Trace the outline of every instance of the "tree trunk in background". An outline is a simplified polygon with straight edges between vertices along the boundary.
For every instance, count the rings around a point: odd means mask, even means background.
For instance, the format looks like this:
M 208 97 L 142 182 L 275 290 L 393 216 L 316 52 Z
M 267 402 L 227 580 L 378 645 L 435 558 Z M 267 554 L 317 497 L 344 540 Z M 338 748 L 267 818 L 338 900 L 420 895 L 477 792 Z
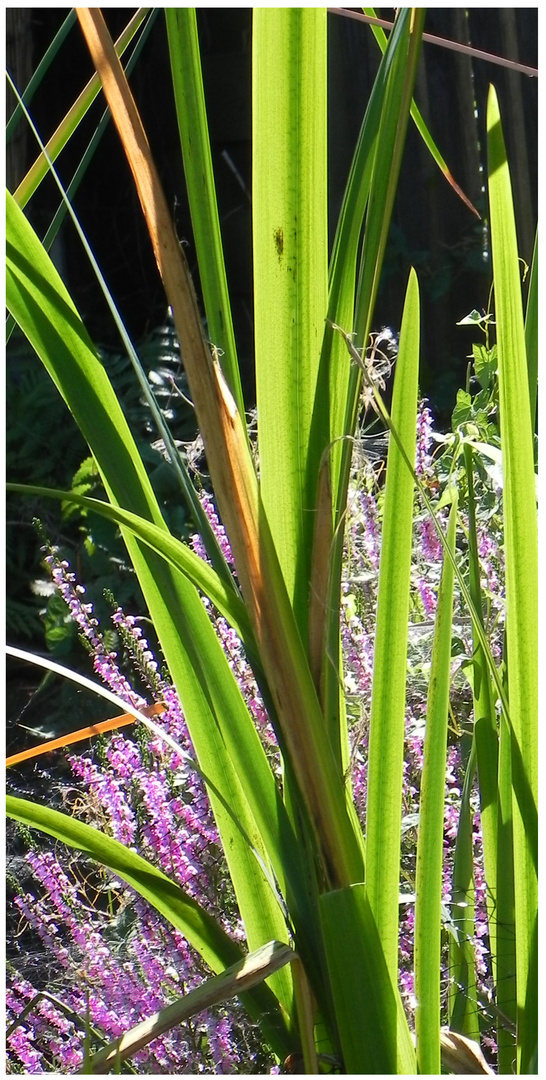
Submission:
M 537 151 L 537 113 L 538 79 L 484 62 L 474 62 L 476 94 L 480 112 L 479 123 L 481 144 L 486 145 L 485 120 L 487 98 L 490 84 L 497 90 L 513 189 L 519 251 L 520 256 L 529 263 L 532 258 L 537 207 L 538 168 Z M 538 60 L 538 39 L 535 9 L 495 8 L 470 8 L 468 14 L 472 46 L 536 68 Z
M 32 8 L 15 8 L 7 7 L 6 12 L 6 63 L 7 69 L 20 94 L 24 91 L 32 75 L 33 56 L 32 41 Z M 22 116 L 7 146 L 6 153 L 6 179 L 8 189 L 13 192 L 24 175 L 28 166 L 29 144 L 29 130 L 25 118 Z M 8 83 L 7 90 L 7 117 L 11 115 L 16 105 L 16 99 Z
M 517 225 L 519 248 L 519 254 L 530 263 L 534 245 L 534 217 L 527 146 L 525 135 L 525 118 L 522 94 L 522 76 L 514 72 L 508 72 L 506 78 L 508 90 L 505 103 L 504 129 L 511 132 L 517 139 L 517 152 L 510 160 L 510 167 L 515 204 L 517 208 Z M 499 14 L 503 55 L 518 62 L 520 58 L 515 12 L 510 8 L 500 8 Z
M 480 169 L 481 164 L 476 109 L 473 62 L 470 56 L 459 53 L 457 57 L 457 95 L 461 109 L 460 115 L 463 119 L 464 127 L 461 140 L 462 159 L 461 177 L 459 181 L 465 193 L 476 206 L 479 202 L 483 181 Z M 452 17 L 453 40 L 465 44 L 470 44 L 467 10 L 461 8 L 453 10 Z M 454 162 L 453 167 L 458 166 L 458 162 Z

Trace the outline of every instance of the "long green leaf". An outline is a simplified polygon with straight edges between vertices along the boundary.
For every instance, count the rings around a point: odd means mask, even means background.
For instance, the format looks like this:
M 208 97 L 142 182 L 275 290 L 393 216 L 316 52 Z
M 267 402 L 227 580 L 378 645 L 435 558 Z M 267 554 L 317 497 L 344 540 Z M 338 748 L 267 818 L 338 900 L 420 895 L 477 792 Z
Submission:
M 478 775 L 485 876 L 487 884 L 487 900 L 489 939 L 493 976 L 498 987 L 497 952 L 499 855 L 498 851 L 499 827 L 498 815 L 499 809 L 499 739 L 497 729 L 496 703 L 484 650 L 474 630 L 473 637 L 472 682 L 474 720 L 474 735 Z M 481 587 L 481 572 L 478 548 L 473 468 L 473 450 L 478 447 L 465 443 L 463 450 L 468 493 L 469 586 L 475 610 L 482 621 L 483 601 Z M 503 889 L 509 897 L 513 892 L 513 864 L 512 859 L 502 867 Z
M 450 983 L 448 992 L 449 1029 L 475 1040 L 479 1038 L 479 1025 L 477 1007 L 477 986 L 476 959 L 473 941 L 475 930 L 475 897 L 474 864 L 471 793 L 476 767 L 476 757 L 475 740 L 473 739 L 467 763 L 461 800 L 453 869 L 451 913 L 454 932 L 449 941 L 449 965 Z
M 395 977 L 393 982 L 386 965 L 384 953 L 364 884 L 357 884 L 348 888 L 323 894 L 320 903 L 327 953 L 344 1061 L 344 1071 L 349 1074 L 371 1075 L 400 1074 L 414 1075 L 416 1071 L 415 1052 Z
M 178 7 L 165 10 L 173 84 L 188 197 L 206 315 L 208 337 L 219 350 L 221 365 L 240 413 L 244 415 L 244 405 L 231 312 L 216 197 L 201 66 L 196 14 L 195 8 Z
M 510 714 L 517 745 L 513 745 L 512 778 L 515 792 L 514 823 L 515 898 L 518 1019 L 518 1070 L 526 1073 L 536 1052 L 538 1038 L 537 875 L 537 840 L 535 811 L 538 795 L 538 553 L 532 419 L 517 243 L 510 179 L 497 96 L 492 86 L 489 93 L 487 115 L 489 193 L 499 375 L 499 404 L 504 480 L 503 510 L 506 562 L 506 637 Z
M 401 810 L 407 661 L 407 639 L 413 518 L 414 484 L 396 442 L 391 439 L 388 456 L 378 593 L 369 746 L 366 853 L 366 874 L 367 892 L 385 954 L 390 976 L 394 984 L 397 978 Z M 394 383 L 392 420 L 410 461 L 415 460 L 417 400 L 420 334 L 418 282 L 413 269 L 409 277 L 401 329 L 399 359 Z
M 535 242 L 529 280 L 527 304 L 525 316 L 525 334 L 529 387 L 531 422 L 535 425 L 537 394 L 538 368 L 538 233 L 535 237 Z
M 306 643 L 313 519 L 320 459 L 324 446 L 311 442 L 310 431 L 327 300 L 326 9 L 300 8 L 255 8 L 253 18 L 253 234 L 256 377 L 259 437 L 261 494 L 288 591 L 293 604 L 302 640 Z
M 214 972 L 218 973 L 243 959 L 242 950 L 198 903 L 152 864 L 123 844 L 92 827 L 69 816 L 35 803 L 7 795 L 7 815 L 31 828 L 36 828 L 72 847 L 84 852 L 130 885 L 187 938 Z M 277 1049 L 286 1053 L 294 1044 L 286 1029 L 273 993 L 263 984 L 246 993 L 245 1002 L 256 1020 L 260 1019 L 269 1029 L 268 1033 Z
M 307 646 L 307 632 L 311 543 L 317 474 L 310 480 L 307 467 L 317 467 L 315 446 L 310 440 L 310 422 L 326 300 L 327 268 L 326 171 L 326 11 L 310 10 L 255 9 L 253 13 L 252 66 L 253 151 L 252 182 L 255 354 L 261 498 L 303 646 Z M 294 761 L 287 760 L 283 795 L 288 809 L 295 822 L 306 816 L 295 777 Z M 302 840 L 301 853 L 311 880 L 315 877 L 313 839 Z M 312 783 L 322 784 L 322 777 L 311 764 L 307 772 Z M 317 730 L 315 737 L 320 746 L 323 731 Z M 315 961 L 323 964 L 318 945 Z M 322 725 L 317 710 L 315 726 Z M 300 751 L 300 767 L 305 761 Z
M 22 99 L 25 105 L 29 106 L 32 99 L 63 43 L 66 37 L 76 20 L 76 12 L 72 9 L 66 17 L 36 68 L 27 86 L 22 93 Z M 20 104 L 18 102 L 6 125 L 6 143 L 10 140 L 18 124 L 22 118 L 23 114 Z
M 491 917 L 495 920 L 495 938 L 496 948 L 495 965 L 496 1001 L 499 1011 L 499 1019 L 497 1025 L 497 1062 L 499 1074 L 513 1075 L 516 1070 L 516 1046 L 514 1034 L 517 1030 L 516 949 L 514 899 L 514 869 L 511 758 L 511 738 L 510 731 L 502 713 L 500 720 L 498 785 L 496 910 Z
M 196 412 L 206 446 L 207 458 L 220 511 L 227 529 L 242 590 L 247 602 L 282 732 L 315 835 L 316 846 L 323 854 L 324 874 L 333 885 L 359 879 L 362 872 L 362 836 L 354 808 L 347 805 L 331 753 L 322 736 L 323 725 L 318 699 L 263 505 L 245 426 L 217 362 L 213 361 L 206 344 L 187 264 L 174 230 L 169 210 L 138 111 L 99 9 L 78 9 L 78 15 L 96 66 L 100 71 L 108 100 L 134 176 L 158 264 L 173 311 Z
M 419 807 L 419 824 L 417 853 L 414 960 L 415 970 L 417 1061 L 419 1074 L 435 1075 L 441 1072 L 440 1023 L 441 918 L 444 809 L 450 679 L 454 571 L 451 562 L 445 559 L 439 591 L 427 706 L 426 730 Z M 457 497 L 452 502 L 446 540 L 455 551 L 457 508 Z
M 200 767 L 215 785 L 209 792 L 251 948 L 286 935 L 285 920 L 269 884 L 243 836 L 249 836 L 253 848 L 260 853 L 266 867 L 271 858 L 282 892 L 286 894 L 286 874 L 298 882 L 301 870 L 295 855 L 293 834 L 268 762 L 224 653 L 194 587 L 162 559 L 124 531 L 124 537 L 185 713 Z M 8 204 L 8 306 L 50 372 L 94 454 L 110 499 L 167 531 L 115 394 L 56 271 L 12 198 Z M 283 971 L 274 978 L 285 984 L 282 993 L 287 1005 L 292 995 Z
M 371 327 L 371 321 L 376 299 L 402 159 L 414 84 L 416 76 L 425 14 L 424 9 L 412 8 L 410 12 L 408 34 L 402 39 L 388 78 L 378 134 L 369 202 L 367 224 L 362 251 L 355 318 L 356 344 L 361 347 L 366 345 Z
M 357 293 L 357 301 L 353 321 L 356 348 L 366 348 L 370 331 L 401 162 L 423 26 L 424 11 L 420 9 L 402 9 L 398 14 L 384 61 L 391 61 L 380 67 L 381 91 L 378 102 L 381 108 L 379 118 L 374 118 L 378 125 L 377 134 L 374 138 L 374 153 L 368 200 L 366 227 L 362 248 Z M 344 397 L 345 415 L 340 435 L 349 436 L 342 444 L 339 479 L 334 479 L 334 491 L 337 495 L 336 530 L 345 511 L 345 507 L 351 456 L 351 439 L 355 430 L 359 407 L 360 375 L 353 368 L 350 372 L 347 392 Z M 338 550 L 336 554 L 339 564 L 341 556 Z
M 474 725 L 480 793 L 480 803 L 486 877 L 490 884 L 490 900 L 492 912 L 495 905 L 495 883 L 497 870 L 496 842 L 497 820 L 498 748 L 497 723 L 494 698 L 485 654 L 480 642 L 474 632 L 473 676 L 472 683 L 474 710 Z M 466 442 L 463 449 L 468 492 L 469 587 L 475 609 L 483 624 L 483 600 L 481 588 L 481 572 L 478 549 L 473 468 L 473 446 Z M 495 954 L 494 940 L 491 940 L 491 952 Z
M 387 229 L 393 200 L 387 200 L 387 162 L 392 165 L 392 146 L 384 146 L 378 159 L 378 134 L 381 123 L 385 127 L 384 112 L 391 110 L 394 126 L 400 115 L 400 100 L 387 99 L 387 89 L 393 77 L 393 69 L 404 67 L 411 12 L 407 9 L 400 9 L 369 98 L 352 164 L 336 231 L 330 269 L 328 320 L 325 327 L 321 361 L 321 379 L 316 408 L 318 422 L 326 398 L 330 411 L 329 440 L 335 440 L 341 436 L 354 434 L 354 423 L 348 418 L 354 415 L 354 398 L 358 396 L 360 380 L 344 361 L 342 345 L 333 334 L 331 322 L 350 330 L 354 328 L 357 257 L 363 223 L 375 169 L 379 174 L 375 182 L 377 189 L 385 195 L 384 204 L 376 207 L 379 216 L 383 215 Z M 337 525 L 344 512 L 346 500 L 339 492 L 339 453 L 344 447 L 335 444 L 332 448 L 332 486 Z M 381 255 L 377 247 L 372 252 L 368 239 L 370 261 L 375 255 L 380 273 Z
M 411 11 L 403 8 L 398 15 L 371 94 L 354 158 L 335 240 L 331 268 L 328 319 L 325 329 L 314 423 L 319 427 L 324 421 L 326 400 L 329 408 L 329 429 L 326 439 L 329 450 L 334 518 L 325 607 L 328 616 L 323 653 L 323 701 L 330 739 L 339 756 L 342 772 L 346 771 L 346 735 L 344 731 L 344 704 L 340 697 L 341 680 L 338 672 L 340 586 L 343 551 L 344 521 L 354 432 L 358 416 L 361 381 L 360 372 L 344 360 L 341 347 L 332 336 L 332 324 L 357 330 L 357 345 L 365 345 L 370 328 L 374 304 L 373 283 L 379 277 L 392 208 L 394 191 L 390 178 L 394 178 L 398 157 L 394 149 L 403 145 L 407 104 L 404 87 L 413 85 L 414 71 L 407 63 L 408 41 L 410 35 Z M 368 314 L 355 323 L 355 272 L 362 223 L 373 183 L 374 211 L 373 228 L 366 228 L 364 239 L 367 266 L 376 268 L 360 286 L 359 308 Z M 419 21 L 413 33 L 419 39 Z

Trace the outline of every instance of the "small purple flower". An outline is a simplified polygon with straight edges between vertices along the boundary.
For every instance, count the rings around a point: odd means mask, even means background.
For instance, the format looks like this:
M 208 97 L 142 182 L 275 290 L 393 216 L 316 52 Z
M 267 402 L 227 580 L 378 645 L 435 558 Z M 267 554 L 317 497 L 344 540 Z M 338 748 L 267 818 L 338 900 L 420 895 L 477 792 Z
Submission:
M 42 1064 L 42 1053 L 32 1046 L 33 1038 L 32 1030 L 20 1026 L 9 1037 L 7 1041 L 10 1050 L 14 1052 L 25 1068 L 28 1074 L 33 1075 L 40 1074 L 44 1071 Z
M 234 562 L 230 544 L 224 527 L 220 522 L 214 503 L 213 497 L 208 492 L 202 492 L 201 497 L 201 503 L 211 525 L 221 550 L 229 566 L 234 568 Z M 205 548 L 202 540 L 200 534 L 194 534 L 190 539 L 194 551 L 202 558 L 206 561 L 208 561 Z
M 419 577 L 418 582 L 417 582 L 419 594 L 421 598 L 426 617 L 430 618 L 435 615 L 437 604 L 437 596 L 433 589 L 426 583 L 422 577 Z
M 442 545 L 438 536 L 433 522 L 428 514 L 421 523 L 420 531 L 421 551 L 425 559 L 434 562 L 441 562 L 443 555 L 443 550 Z
M 215 1073 L 222 1074 L 229 1074 L 235 1072 L 239 1059 L 237 1052 L 232 1046 L 230 1040 L 232 1036 L 227 1018 L 219 1019 L 211 1015 L 207 1020 L 207 1030 L 210 1050 L 215 1067 Z

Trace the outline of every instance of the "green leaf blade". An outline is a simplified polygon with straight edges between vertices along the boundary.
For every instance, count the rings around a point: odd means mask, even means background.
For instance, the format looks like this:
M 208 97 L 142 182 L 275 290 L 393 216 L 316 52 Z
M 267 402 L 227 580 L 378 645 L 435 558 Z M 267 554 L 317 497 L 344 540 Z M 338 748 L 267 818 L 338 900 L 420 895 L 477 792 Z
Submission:
M 499 398 L 504 477 L 503 513 L 505 533 L 507 616 L 506 623 L 510 713 L 514 733 L 512 775 L 515 794 L 514 821 L 515 906 L 517 950 L 517 994 L 520 1022 L 518 1038 L 518 1069 L 526 1073 L 535 1053 L 538 1037 L 538 1019 L 536 933 L 538 895 L 536 813 L 538 790 L 538 552 L 532 420 L 517 241 L 510 178 L 496 92 L 490 87 L 487 115 L 489 191 L 499 373 Z
M 256 648 L 246 610 L 242 601 L 232 589 L 228 588 L 214 569 L 186 545 L 155 524 L 124 509 L 94 498 L 80 495 L 76 492 L 29 485 L 7 483 L 7 490 L 15 493 L 33 495 L 61 500 L 81 507 L 98 514 L 128 530 L 142 541 L 175 569 L 183 574 L 209 598 L 240 636 L 250 656 Z
M 310 442 L 311 423 L 327 300 L 326 109 L 326 9 L 260 9 L 254 11 L 253 52 L 253 208 L 255 328 L 257 396 L 262 497 L 290 597 L 294 605 L 303 642 L 307 641 L 306 616 L 310 575 L 309 564 L 319 462 L 323 447 Z
M 338 325 L 355 331 L 355 344 L 359 347 L 367 345 L 376 293 L 392 211 L 397 172 L 407 124 L 407 113 L 415 71 L 415 59 L 421 26 L 419 17 L 410 36 L 411 10 L 400 9 L 369 100 L 352 166 L 335 240 L 330 277 L 329 318 Z M 339 593 L 343 552 L 343 523 L 346 506 L 353 438 L 359 413 L 361 380 L 358 369 L 343 362 L 341 342 L 332 337 L 331 325 L 327 322 L 321 360 L 320 395 L 317 399 L 317 425 L 320 421 L 324 399 L 328 400 L 330 425 L 328 443 L 331 460 L 334 518 L 329 591 L 327 606 L 329 616 L 325 638 L 324 687 L 325 709 L 332 746 L 340 745 L 340 758 L 343 769 L 346 738 L 343 703 L 339 700 L 339 672 L 333 659 L 339 655 Z M 358 304 L 355 300 L 355 272 L 362 222 L 365 211 L 367 215 L 358 285 Z M 408 40 L 413 43 L 408 64 Z
M 535 237 L 535 243 L 531 265 L 525 321 L 525 339 L 526 343 L 530 401 L 531 421 L 534 426 L 536 419 L 536 413 L 538 370 L 538 233 Z
M 223 650 L 193 585 L 170 567 L 165 560 L 121 528 L 185 714 L 200 767 L 208 778 L 208 790 L 251 948 L 286 935 L 284 917 L 270 883 L 254 854 L 256 850 L 266 867 L 272 859 L 282 892 L 286 891 L 285 873 L 300 881 L 300 867 L 294 850 L 294 837 L 264 751 Z M 8 305 L 47 368 L 89 444 L 113 504 L 122 502 L 128 511 L 154 523 L 169 537 L 152 489 L 114 391 L 57 272 L 13 198 L 8 198 Z M 288 1007 L 292 996 L 284 970 L 274 978 L 285 983 L 283 997 Z
M 478 1018 L 476 958 L 473 941 L 475 930 L 475 892 L 473 838 L 473 812 L 471 804 L 471 794 L 476 765 L 476 749 L 473 741 L 466 765 L 457 833 L 451 888 L 452 897 L 451 912 L 455 936 L 450 935 L 449 946 L 449 963 L 450 981 L 448 991 L 448 1009 L 450 1030 L 464 1035 L 473 1040 L 479 1040 L 479 1022 Z
M 407 638 L 413 518 L 414 482 L 395 440 L 391 438 L 388 458 L 378 595 L 370 731 L 367 809 L 366 877 L 369 900 L 387 958 L 388 970 L 393 981 L 397 979 L 399 867 L 406 684 Z M 405 302 L 393 396 L 392 422 L 398 433 L 410 463 L 415 461 L 417 400 L 419 356 L 419 294 L 416 273 L 411 270 Z
M 220 353 L 221 365 L 240 413 L 244 415 L 244 405 L 230 305 L 216 196 L 200 57 L 196 15 L 195 8 L 178 7 L 165 10 L 173 84 L 186 181 L 208 329 L 208 336 Z
M 364 883 L 323 894 L 320 899 L 320 908 L 337 1019 L 343 1053 L 345 1073 L 359 1075 L 416 1074 L 415 1053 L 396 980 L 391 980 Z
M 427 1075 L 441 1074 L 440 1032 L 441 912 L 444 810 L 451 653 L 454 571 L 450 560 L 445 558 L 440 583 L 428 697 L 423 769 L 420 794 L 416 881 L 415 933 L 414 961 L 415 971 L 417 1058 L 419 1074 Z M 447 543 L 455 550 L 457 503 L 456 497 L 452 504 L 447 533 Z

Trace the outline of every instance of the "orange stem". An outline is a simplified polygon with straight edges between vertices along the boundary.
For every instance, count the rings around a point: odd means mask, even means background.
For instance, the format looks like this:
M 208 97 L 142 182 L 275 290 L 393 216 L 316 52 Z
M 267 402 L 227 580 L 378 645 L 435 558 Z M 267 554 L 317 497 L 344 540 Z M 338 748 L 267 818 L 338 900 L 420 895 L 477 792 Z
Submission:
M 11 756 L 6 759 L 6 768 L 21 762 L 86 739 L 98 734 L 118 728 L 135 722 L 136 718 L 130 713 L 126 713 L 89 726 L 83 729 L 73 732 Z M 149 717 L 165 711 L 166 707 L 165 703 L 160 702 L 148 707 L 144 707 L 140 710 L 143 714 Z

